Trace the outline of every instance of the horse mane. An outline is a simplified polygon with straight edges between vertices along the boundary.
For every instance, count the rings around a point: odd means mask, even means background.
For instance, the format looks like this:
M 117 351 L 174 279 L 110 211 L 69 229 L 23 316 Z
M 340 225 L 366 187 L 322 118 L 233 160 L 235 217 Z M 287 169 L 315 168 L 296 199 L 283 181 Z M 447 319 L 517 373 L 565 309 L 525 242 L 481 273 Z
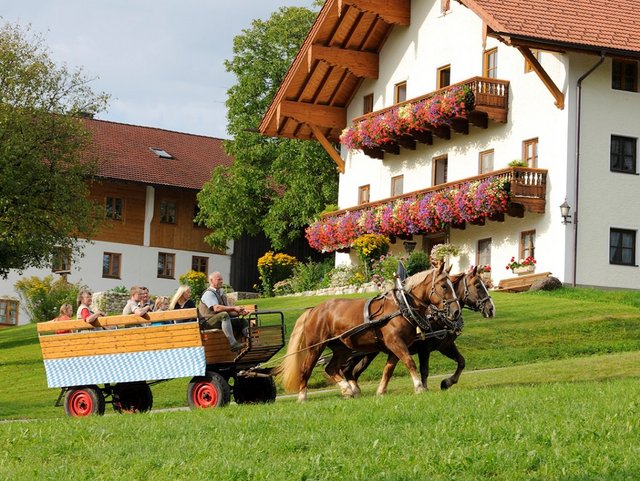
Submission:
M 423 282 L 429 274 L 433 272 L 436 269 L 429 269 L 415 274 L 409 277 L 405 281 L 405 289 L 409 291 L 415 287 Z
M 457 273 L 459 274 L 451 275 L 449 276 L 451 280 L 452 283 L 454 284 L 460 280 L 465 274 L 466 273 Z

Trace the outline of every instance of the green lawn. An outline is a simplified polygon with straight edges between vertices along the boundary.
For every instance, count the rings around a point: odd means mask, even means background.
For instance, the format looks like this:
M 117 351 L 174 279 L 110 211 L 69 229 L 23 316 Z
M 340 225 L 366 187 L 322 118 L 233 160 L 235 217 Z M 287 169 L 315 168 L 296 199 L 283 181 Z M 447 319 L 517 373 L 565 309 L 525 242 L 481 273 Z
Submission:
M 307 404 L 299 405 L 293 397 L 281 396 L 275 404 L 254 406 L 233 404 L 223 409 L 204 411 L 175 410 L 159 412 L 160 408 L 185 407 L 187 378 L 154 385 L 154 412 L 140 415 L 114 415 L 108 405 L 107 416 L 87 419 L 66 418 L 62 408 L 52 407 L 59 391 L 47 388 L 34 325 L 0 330 L 0 420 L 0 437 L 6 446 L 0 457 L 0 479 L 105 479 L 320 480 L 536 480 L 640 480 L 640 297 L 639 293 L 564 289 L 552 293 L 494 294 L 498 316 L 488 320 L 465 310 L 465 330 L 457 342 L 468 362 L 459 384 L 446 392 L 438 391 L 440 378 L 454 370 L 454 364 L 437 353 L 433 353 L 431 391 L 416 396 L 404 368 L 399 366 L 384 398 L 374 396 L 383 356 L 363 375 L 363 397 L 343 401 L 334 387 L 313 392 Z M 322 298 L 289 297 L 259 300 L 259 308 L 284 310 L 288 331 L 304 308 L 320 302 Z M 328 385 L 319 369 L 312 384 L 325 389 Z

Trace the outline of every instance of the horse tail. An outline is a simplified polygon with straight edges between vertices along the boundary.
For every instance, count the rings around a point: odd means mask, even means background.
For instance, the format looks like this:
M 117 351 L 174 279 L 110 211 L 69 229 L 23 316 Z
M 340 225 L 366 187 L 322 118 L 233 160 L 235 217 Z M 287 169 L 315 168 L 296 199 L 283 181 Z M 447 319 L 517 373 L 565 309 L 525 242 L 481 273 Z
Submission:
M 275 368 L 274 373 L 281 383 L 286 392 L 291 393 L 299 392 L 302 377 L 301 367 L 307 355 L 307 350 L 304 349 L 306 340 L 305 329 L 305 322 L 312 309 L 307 309 L 297 320 L 290 338 L 286 355 L 282 362 Z

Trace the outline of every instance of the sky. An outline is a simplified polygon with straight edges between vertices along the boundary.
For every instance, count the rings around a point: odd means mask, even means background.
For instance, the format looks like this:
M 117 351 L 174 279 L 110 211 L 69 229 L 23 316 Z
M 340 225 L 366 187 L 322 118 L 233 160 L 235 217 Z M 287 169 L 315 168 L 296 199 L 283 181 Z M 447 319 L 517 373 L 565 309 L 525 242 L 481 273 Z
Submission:
M 101 2 L 94 0 L 0 0 L 0 24 L 8 22 L 31 26 L 33 31 L 42 34 L 54 61 L 59 64 L 64 63 L 73 68 L 80 67 L 89 78 L 95 79 L 90 84 L 93 91 L 111 94 L 108 110 L 95 118 L 228 139 L 226 128 L 226 92 L 235 82 L 235 76 L 225 71 L 224 61 L 233 57 L 233 38 L 249 28 L 254 19 L 265 20 L 281 6 L 312 6 L 314 0 L 105 0 Z

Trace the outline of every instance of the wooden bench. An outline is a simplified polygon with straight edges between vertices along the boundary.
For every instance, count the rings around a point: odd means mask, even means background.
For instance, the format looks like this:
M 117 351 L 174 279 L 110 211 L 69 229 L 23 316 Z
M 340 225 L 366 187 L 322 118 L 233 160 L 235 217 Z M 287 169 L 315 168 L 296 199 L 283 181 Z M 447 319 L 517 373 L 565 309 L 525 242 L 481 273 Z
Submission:
M 512 278 L 502 279 L 495 290 L 509 292 L 521 292 L 529 290 L 533 283 L 539 280 L 544 279 L 550 276 L 551 272 L 543 272 L 541 273 L 527 274 Z

